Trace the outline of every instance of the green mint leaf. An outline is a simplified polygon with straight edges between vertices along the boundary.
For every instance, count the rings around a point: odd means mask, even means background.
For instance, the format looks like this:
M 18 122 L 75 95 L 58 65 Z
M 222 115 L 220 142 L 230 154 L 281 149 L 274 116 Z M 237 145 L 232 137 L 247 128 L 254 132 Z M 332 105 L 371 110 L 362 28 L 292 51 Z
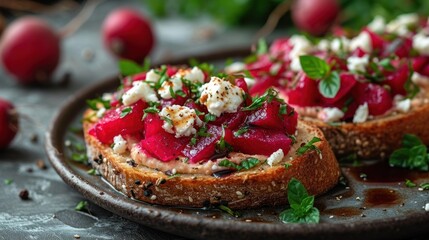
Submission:
M 86 172 L 90 175 L 96 175 L 96 169 L 93 168 L 89 170 Z
M 420 170 L 421 171 L 429 171 L 429 156 L 427 151 L 427 147 L 414 135 L 407 134 L 403 136 L 402 144 L 402 148 L 397 149 L 391 154 L 389 158 L 389 162 L 390 166 L 397 167 Z
M 416 135 L 410 134 L 406 134 L 403 136 L 402 143 L 402 147 L 406 148 L 410 148 L 416 146 L 423 145 L 423 143 Z
M 301 203 L 308 195 L 307 191 L 304 186 L 301 182 L 294 178 L 293 178 L 289 181 L 288 186 L 288 194 L 287 192 L 288 201 L 290 205 L 294 204 L 301 205 Z
M 132 108 L 131 107 L 127 107 L 123 109 L 122 110 L 120 116 L 120 118 L 123 118 L 128 115 L 128 114 L 132 112 Z
M 224 205 L 219 205 L 219 207 L 218 208 L 223 211 L 232 216 L 237 218 L 241 216 L 242 215 L 238 212 L 234 211 L 228 207 Z
M 120 73 L 124 76 L 128 76 L 137 74 L 145 71 L 145 68 L 141 66 L 133 61 L 124 59 L 123 59 L 118 62 Z
M 319 84 L 319 90 L 322 95 L 327 98 L 334 98 L 337 94 L 341 86 L 341 83 L 340 78 L 337 72 L 335 71 L 333 71 L 329 76 L 321 80 Z
M 260 163 L 259 159 L 251 157 L 250 157 L 248 158 L 247 158 L 240 163 L 240 167 L 241 165 L 242 169 L 244 169 L 248 170 L 254 167 Z
M 315 80 L 317 79 L 321 79 L 326 77 L 330 71 L 330 68 L 328 64 L 323 60 L 317 57 L 308 55 L 304 55 L 299 58 L 301 66 L 306 75 L 310 78 Z
M 88 212 L 88 202 L 86 201 L 81 201 L 76 205 L 75 210 L 78 211 L 84 211 Z
M 268 51 L 268 45 L 266 41 L 264 40 L 266 39 L 259 39 L 257 44 L 256 51 L 256 55 L 262 55 L 267 53 Z
M 221 160 L 218 164 L 219 166 L 224 167 L 232 168 L 237 170 L 241 170 L 241 167 L 238 165 L 234 163 L 227 159 L 225 159 Z
M 317 137 L 313 137 L 309 142 L 297 149 L 297 155 L 300 156 L 307 152 L 307 151 L 314 150 L 320 153 L 320 150 L 315 146 L 313 144 L 321 141 L 321 139 Z
M 408 179 L 405 180 L 405 185 L 410 188 L 415 187 L 418 185 L 416 184 L 410 180 Z
M 427 183 L 423 183 L 418 186 L 423 190 L 429 190 L 429 182 L 425 182 Z
M 13 179 L 4 179 L 4 183 L 5 185 L 9 185 L 13 183 Z
M 238 137 L 239 136 L 243 135 L 245 133 L 249 130 L 249 127 L 245 126 L 246 127 L 243 127 L 239 129 L 235 132 L 234 131 L 234 136 Z

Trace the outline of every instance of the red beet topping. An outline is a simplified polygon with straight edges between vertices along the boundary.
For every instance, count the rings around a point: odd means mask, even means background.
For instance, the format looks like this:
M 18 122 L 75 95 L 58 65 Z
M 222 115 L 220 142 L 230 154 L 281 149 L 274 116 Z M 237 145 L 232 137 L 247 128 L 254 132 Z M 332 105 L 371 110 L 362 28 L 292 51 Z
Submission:
M 130 89 L 132 81 L 146 81 L 146 72 L 124 78 L 124 88 L 113 94 L 113 98 L 111 102 L 111 109 L 107 110 L 103 117 L 90 130 L 90 134 L 94 136 L 104 144 L 112 144 L 114 137 L 120 134 L 125 137 L 130 136 L 139 141 L 138 146 L 142 152 L 163 162 L 188 158 L 190 163 L 196 163 L 228 156 L 229 152 L 241 152 L 247 154 L 259 154 L 268 156 L 281 148 L 286 155 L 292 142 L 289 136 L 296 132 L 297 116 L 293 108 L 277 97 L 276 92 L 271 90 L 265 97 L 254 101 L 260 104 L 255 104 L 249 94 L 248 87 L 243 77 L 231 81 L 241 88 L 246 96 L 236 113 L 223 113 L 218 117 L 209 113 L 207 107 L 197 101 L 199 96 L 194 89 L 200 89 L 200 85 L 190 86 L 184 83 L 182 88 L 183 94 L 176 95 L 171 99 L 162 99 L 158 93 L 157 96 L 160 101 L 156 103 L 140 100 L 130 106 L 123 106 L 120 96 Z M 166 132 L 163 126 L 174 122 L 164 116 L 160 117 L 159 113 L 163 108 L 173 105 L 182 105 L 195 110 L 202 123 L 194 126 L 196 133 L 189 136 L 176 137 L 175 133 Z M 180 71 L 172 67 L 167 67 L 165 72 L 167 79 Z M 156 83 L 151 83 L 152 88 L 156 91 Z M 157 69 L 158 74 L 163 72 Z M 172 128 L 176 132 L 174 124 Z

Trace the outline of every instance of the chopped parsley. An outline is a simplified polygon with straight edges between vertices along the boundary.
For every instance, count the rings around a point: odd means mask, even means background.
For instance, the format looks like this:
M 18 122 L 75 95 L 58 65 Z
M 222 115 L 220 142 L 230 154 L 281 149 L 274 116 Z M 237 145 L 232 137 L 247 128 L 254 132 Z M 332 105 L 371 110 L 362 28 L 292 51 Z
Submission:
M 321 141 L 321 139 L 317 137 L 313 137 L 309 142 L 297 149 L 296 155 L 300 156 L 307 152 L 307 151 L 314 150 L 320 154 L 320 149 L 319 149 L 315 146 L 313 144 Z
M 242 111 L 252 111 L 260 108 L 266 102 L 267 102 L 269 103 L 275 99 L 281 103 L 284 103 L 284 100 L 280 99 L 278 96 L 278 92 L 275 90 L 271 88 L 267 90 L 262 96 L 253 98 L 252 101 L 252 102 L 249 106 L 241 108 Z
M 394 167 L 398 167 L 407 168 L 412 170 L 414 169 L 422 171 L 429 171 L 429 158 L 427 148 L 421 141 L 417 136 L 410 134 L 404 134 L 402 141 L 402 147 L 396 150 L 391 154 L 389 158 L 389 162 L 390 166 Z
M 425 182 L 427 183 L 423 183 L 419 185 L 419 188 L 422 190 L 429 190 L 429 182 Z
M 103 98 L 99 97 L 100 98 L 90 99 L 86 100 L 86 102 L 90 109 L 95 110 L 95 111 L 100 109 L 100 106 L 104 107 L 106 109 L 110 109 L 111 105 L 109 100 L 104 100 Z
M 260 40 L 259 38 L 256 48 L 256 52 L 255 50 L 256 55 L 262 55 L 267 53 L 268 51 L 268 45 L 266 41 L 264 40 L 266 39 L 261 38 Z
M 169 125 L 174 126 L 173 122 L 170 118 L 166 117 L 162 117 L 160 118 L 169 124 Z
M 238 171 L 244 170 L 248 170 L 254 167 L 260 163 L 259 159 L 251 157 L 249 157 L 238 164 L 234 163 L 227 159 L 221 160 L 218 165 L 222 167 L 226 167 L 235 169 Z
M 285 104 L 281 104 L 279 110 L 279 115 L 286 115 L 287 113 L 287 105 Z
M 318 223 L 320 219 L 320 214 L 318 209 L 314 207 L 314 196 L 309 196 L 307 191 L 302 183 L 293 177 L 289 182 L 287 190 L 287 195 L 290 208 L 285 210 L 281 212 L 279 216 L 280 220 L 284 223 Z
M 216 115 L 210 113 L 206 113 L 208 114 L 205 114 L 204 119 L 205 122 L 212 122 L 216 120 Z
M 88 202 L 86 201 L 81 201 L 76 205 L 75 210 L 78 211 L 82 211 L 89 212 L 88 209 Z
M 89 170 L 86 172 L 90 175 L 96 175 L 96 169 L 93 168 Z
M 5 185 L 9 185 L 13 183 L 13 179 L 4 179 L 4 183 Z
M 127 108 L 123 108 L 121 111 L 120 118 L 123 118 L 132 112 L 132 108 L 130 107 L 125 107 Z
M 293 165 L 290 163 L 286 163 L 285 162 L 284 167 L 287 169 Z
M 249 127 L 247 126 L 243 127 L 242 127 L 235 132 L 234 131 L 234 136 L 235 136 L 237 137 L 242 135 L 246 133 L 249 129 Z
M 220 138 L 216 144 L 216 151 L 219 152 L 229 152 L 233 150 L 231 145 L 227 142 L 225 140 L 225 128 L 226 127 L 222 126 L 222 134 Z

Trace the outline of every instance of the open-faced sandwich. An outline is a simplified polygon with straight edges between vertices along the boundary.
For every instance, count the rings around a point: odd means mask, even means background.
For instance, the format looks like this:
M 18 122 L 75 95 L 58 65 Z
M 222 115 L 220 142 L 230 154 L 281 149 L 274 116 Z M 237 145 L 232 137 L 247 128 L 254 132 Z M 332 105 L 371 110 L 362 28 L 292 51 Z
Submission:
M 136 75 L 124 78 L 121 88 L 113 94 L 105 94 L 101 99 L 90 101 L 91 109 L 86 110 L 83 124 L 89 159 L 93 167 L 118 190 L 132 198 L 155 204 L 194 207 L 205 207 L 218 204 L 226 204 L 232 208 L 251 208 L 267 205 L 287 204 L 286 189 L 289 181 L 293 178 L 299 179 L 305 186 L 310 194 L 318 195 L 325 192 L 336 184 L 340 175 L 338 163 L 328 143 L 319 129 L 306 123 L 297 121 L 298 117 L 296 111 L 277 96 L 277 91 L 269 89 L 259 97 L 253 99 L 249 97 L 247 85 L 243 78 L 228 76 L 221 77 L 209 76 L 197 67 L 180 69 L 173 67 L 162 66 Z
M 274 41 L 269 48 L 260 47 L 254 59 L 246 63 L 236 63 L 227 67 L 226 72 L 248 71 L 248 81 L 255 84 L 249 89 L 252 95 L 261 95 L 268 87 L 275 87 L 280 93 L 279 95 L 299 113 L 301 118 L 313 122 L 321 128 L 337 156 L 344 157 L 354 155 L 362 159 L 388 157 L 391 152 L 399 147 L 404 133 L 410 133 L 419 136 L 425 144 L 429 144 L 429 99 L 429 28 L 427 19 L 421 19 L 415 13 L 400 16 L 387 24 L 380 16 L 357 34 L 352 34 L 337 30 L 331 38 L 310 40 L 304 36 L 296 35 Z

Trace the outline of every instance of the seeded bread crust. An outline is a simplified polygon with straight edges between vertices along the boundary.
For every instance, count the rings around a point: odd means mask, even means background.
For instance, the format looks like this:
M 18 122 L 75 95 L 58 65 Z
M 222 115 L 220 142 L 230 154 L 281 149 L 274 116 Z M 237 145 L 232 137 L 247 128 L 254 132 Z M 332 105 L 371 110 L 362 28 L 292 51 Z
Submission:
M 412 108 L 408 113 L 401 113 L 357 124 L 353 123 L 342 123 L 338 125 L 331 125 L 312 118 L 304 118 L 304 120 L 309 121 L 321 129 L 336 155 L 338 159 L 348 157 L 354 154 L 360 159 L 383 159 L 389 157 L 390 154 L 401 146 L 402 139 L 404 134 L 415 134 L 422 140 L 424 144 L 429 145 L 429 104 L 426 103 Z
M 270 167 L 264 163 L 267 167 L 258 167 L 245 171 L 236 172 L 228 176 L 217 178 L 211 175 L 193 174 L 182 174 L 170 179 L 164 172 L 127 162 L 130 158 L 129 153 L 118 155 L 108 146 L 104 145 L 87 132 L 93 124 L 86 121 L 83 125 L 89 160 L 93 167 L 109 182 L 119 191 L 132 198 L 153 204 L 189 207 L 204 207 L 221 204 L 225 204 L 234 209 L 255 208 L 263 206 L 273 206 L 287 203 L 286 191 L 288 183 L 293 176 L 302 182 L 310 194 L 319 195 L 325 192 L 337 184 L 340 174 L 339 166 L 333 153 L 328 143 L 319 129 L 304 122 L 299 122 L 298 126 L 299 132 L 323 139 L 315 144 L 320 150 L 321 154 L 314 151 L 308 151 L 304 155 L 295 157 L 288 163 L 292 164 L 287 168 L 283 164 Z

